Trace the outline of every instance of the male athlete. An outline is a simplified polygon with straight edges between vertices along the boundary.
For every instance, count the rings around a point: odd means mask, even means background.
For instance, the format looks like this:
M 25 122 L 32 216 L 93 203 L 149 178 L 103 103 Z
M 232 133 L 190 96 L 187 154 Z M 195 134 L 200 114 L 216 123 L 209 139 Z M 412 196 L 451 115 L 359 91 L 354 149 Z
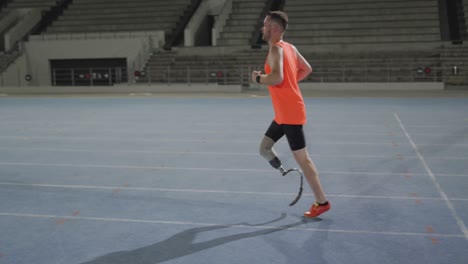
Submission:
M 271 97 L 275 115 L 274 119 L 265 134 L 260 145 L 260 154 L 276 169 L 280 170 L 281 174 L 285 171 L 273 147 L 273 145 L 285 134 L 295 159 L 301 168 L 315 196 L 315 201 L 308 212 L 303 213 L 305 217 L 316 217 L 330 209 L 330 204 L 326 199 L 320 183 L 317 170 L 315 165 L 309 156 L 306 146 L 303 126 L 306 122 L 306 113 L 304 101 L 297 82 L 302 80 L 313 71 L 311 66 L 293 45 L 282 40 L 288 23 L 288 18 L 285 12 L 278 11 L 272 11 L 267 14 L 262 27 L 263 38 L 269 45 L 269 52 L 264 66 L 265 74 L 260 71 L 253 71 L 251 77 L 253 81 L 261 84 L 268 85 L 269 92 Z

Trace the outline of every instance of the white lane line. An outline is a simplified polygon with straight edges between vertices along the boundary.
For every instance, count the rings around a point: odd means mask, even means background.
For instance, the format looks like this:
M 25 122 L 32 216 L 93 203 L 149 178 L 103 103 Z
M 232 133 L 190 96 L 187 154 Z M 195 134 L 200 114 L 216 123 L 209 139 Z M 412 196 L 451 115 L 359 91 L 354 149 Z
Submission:
M 273 229 L 278 229 L 313 232 L 327 232 L 338 233 L 353 234 L 376 235 L 406 236 L 423 237 L 434 237 L 457 238 L 462 238 L 465 236 L 454 234 L 432 233 L 402 232 L 382 231 L 355 230 L 333 229 L 310 228 L 306 227 L 296 227 L 278 226 L 268 225 L 256 226 L 245 224 L 230 224 L 208 223 L 195 222 L 173 221 L 158 220 L 136 219 L 118 218 L 96 217 L 71 216 L 36 214 L 22 214 L 1 212 L 0 216 L 7 217 L 34 218 L 59 219 L 70 220 L 86 220 L 90 221 L 113 222 L 133 223 L 150 224 L 175 225 L 194 226 L 223 226 L 235 228 L 258 229 L 262 229 L 266 230 Z M 307 221 L 303 222 L 307 224 Z
M 108 124 L 110 123 L 119 126 L 127 126 L 140 125 L 142 124 L 141 120 L 135 121 L 128 121 L 120 119 L 110 120 L 107 115 L 102 120 L 92 121 L 56 121 L 56 122 L 47 120 L 41 121 L 27 121 L 9 120 L 5 118 L 1 118 L 0 121 L 3 124 L 25 124 L 56 127 L 66 125 L 74 125 L 78 126 L 89 125 L 97 125 Z M 313 123 L 313 127 L 322 127 L 341 128 L 345 127 L 362 128 L 370 128 L 374 127 L 381 128 L 399 128 L 398 125 L 388 124 L 389 123 L 373 124 L 369 124 L 369 119 L 364 120 L 363 123 L 359 124 L 359 120 L 353 119 L 357 121 L 353 123 L 348 123 L 342 119 L 343 123 L 339 120 L 335 123 L 328 123 L 317 121 Z M 144 123 L 147 124 L 174 125 L 180 125 L 180 123 L 171 122 L 167 122 L 167 120 L 144 118 Z M 195 123 L 202 126 L 214 125 L 217 126 L 227 126 L 232 124 L 232 119 L 229 123 L 216 121 L 217 122 L 212 122 L 200 120 Z M 433 124 L 420 124 L 418 125 L 410 125 L 407 127 L 418 128 L 447 128 L 447 125 Z M 270 125 L 263 119 L 259 120 L 250 120 L 254 122 L 245 123 L 246 120 L 237 120 L 243 123 L 247 126 L 254 124 L 254 125 L 263 124 Z M 457 120 L 452 123 L 446 123 L 452 127 L 461 129 L 468 128 L 468 125 L 462 124 Z M 15 114 L 15 119 L 19 118 Z M 267 128 L 262 126 L 262 130 Z M 186 120 L 192 122 L 194 120 Z M 342 116 L 342 113 L 337 115 Z
M 60 140 L 75 141 L 89 141 L 112 142 L 145 142 L 149 143 L 170 142 L 179 142 L 212 143 L 226 142 L 226 139 L 209 139 L 209 137 L 200 139 L 186 138 L 187 139 L 179 138 L 166 138 L 160 137 L 151 139 L 147 139 L 142 137 L 133 137 L 135 138 L 127 137 L 81 137 L 59 136 L 27 136 L 29 135 L 22 136 L 4 135 L 0 135 L 0 139 L 19 140 L 49 140 L 56 141 Z M 348 141 L 342 141 L 330 140 L 326 141 L 320 140 L 322 141 L 310 142 L 310 145 L 359 145 L 382 146 L 394 145 L 396 143 L 402 143 L 398 141 L 380 142 Z M 468 144 L 459 143 L 455 144 L 447 144 L 432 143 L 428 144 L 418 144 L 421 146 L 441 146 L 464 147 L 468 147 Z M 259 144 L 259 139 L 252 140 L 230 139 L 228 143 L 238 143 Z
M 468 177 L 468 175 L 464 174 L 437 174 L 437 177 Z
M 36 126 L 12 127 L 0 127 L 0 131 L 6 130 L 7 132 L 3 134 L 13 131 L 13 133 L 27 131 L 28 134 L 37 134 L 37 132 L 56 133 L 77 133 L 90 132 L 94 133 L 99 132 L 105 132 L 106 135 L 111 134 L 119 135 L 120 134 L 128 134 L 124 136 L 156 136 L 180 134 L 185 135 L 188 128 L 184 127 L 173 127 L 167 130 L 154 130 L 153 128 L 143 127 L 136 132 L 135 126 L 127 127 L 121 126 L 113 128 L 105 127 L 64 127 L 59 125 L 55 126 L 48 126 L 42 127 L 35 125 Z M 308 134 L 312 134 L 315 136 L 383 136 L 404 137 L 404 135 L 399 133 L 399 126 L 391 127 L 396 130 L 389 130 L 389 127 L 382 125 L 387 131 L 377 131 L 373 132 L 363 131 L 337 131 L 335 130 L 331 131 L 317 130 L 317 127 L 314 125 L 310 127 L 306 127 Z M 190 134 L 212 134 L 228 136 L 229 135 L 246 135 L 262 137 L 264 131 L 262 129 L 254 130 L 241 130 L 234 132 L 223 130 L 216 130 L 190 129 Z M 443 136 L 446 131 L 442 131 L 442 133 L 432 132 L 419 132 L 413 133 L 413 135 L 423 137 L 438 137 Z M 450 136 L 450 138 L 465 138 L 463 135 L 458 136 Z
M 139 154 L 159 154 L 164 155 L 168 154 L 183 155 L 214 155 L 251 156 L 259 156 L 259 153 L 237 152 L 227 152 L 205 151 L 193 151 L 189 150 L 183 151 L 168 151 L 146 150 L 135 150 L 127 149 L 123 150 L 119 149 L 90 149 L 68 148 L 49 148 L 27 147 L 4 147 L 0 146 L 0 149 L 7 150 L 36 151 L 63 152 L 71 152 L 94 153 L 119 153 L 126 154 L 124 153 Z M 420 159 L 416 156 L 400 155 L 396 154 L 392 155 L 361 155 L 357 154 L 349 155 L 335 155 L 317 154 L 313 154 L 311 158 L 363 158 L 376 159 L 380 158 L 385 159 Z M 426 159 L 455 160 L 468 160 L 468 157 L 435 156 L 433 157 L 426 157 Z
M 350 175 L 380 175 L 385 176 L 383 175 L 392 176 L 427 176 L 427 173 L 418 173 L 406 172 L 398 173 L 378 172 L 350 172 L 330 171 L 319 171 L 320 174 L 329 174 Z M 438 177 L 468 177 L 468 174 L 437 174 Z
M 141 154 L 156 154 L 195 155 L 221 155 L 244 156 L 259 156 L 259 153 L 237 152 L 208 151 L 194 151 L 190 150 L 180 151 L 168 151 L 146 150 L 135 150 L 127 149 L 123 150 L 119 149 L 91 149 L 69 148 L 50 148 L 28 147 L 4 147 L 0 146 L 0 149 L 9 150 L 36 151 L 63 152 L 71 152 L 94 153 L 119 153 L 126 154 L 124 153 Z M 396 154 L 392 155 L 366 155 L 364 154 L 340 155 L 313 154 L 312 158 L 360 158 L 379 159 L 377 158 L 386 159 L 392 159 L 396 158 L 401 159 L 419 159 L 417 156 L 401 155 Z M 432 156 L 425 159 L 440 160 L 468 160 L 468 157 L 460 156 Z
M 169 170 L 175 170 L 208 171 L 219 171 L 242 172 L 262 172 L 275 173 L 274 169 L 251 169 L 217 168 L 195 167 L 178 167 L 156 166 L 141 166 L 119 165 L 90 164 L 76 164 L 44 163 L 38 163 L 16 162 L 1 162 L 0 160 L 0 165 L 11 166 L 27 166 L 50 167 L 67 167 L 90 168 L 100 168 L 123 169 L 146 169 Z M 319 173 L 324 174 L 326 173 L 331 174 L 338 174 L 361 175 L 402 175 L 404 176 L 409 174 L 412 175 L 424 175 L 426 174 L 408 173 L 404 172 L 398 173 L 376 172 L 351 172 L 329 171 L 322 171 Z
M 221 171 L 244 172 L 263 172 L 274 173 L 274 169 L 240 169 L 218 168 L 208 168 L 200 167 L 196 168 L 182 167 L 152 166 L 138 166 L 116 165 L 94 164 L 62 164 L 56 163 L 52 164 L 46 163 L 36 163 L 14 162 L 4 162 L 0 161 L 0 166 L 26 166 L 49 167 L 67 167 L 90 168 L 99 168 L 122 169 L 143 169 L 166 170 L 187 170 L 210 171 Z M 406 176 L 408 175 L 415 176 L 428 175 L 425 173 L 416 173 L 408 172 L 395 173 L 387 172 L 359 172 L 337 171 L 328 171 L 324 170 L 319 172 L 322 174 L 328 174 L 351 175 L 378 175 L 401 176 Z M 462 174 L 438 174 L 438 176 L 445 177 L 468 177 L 468 175 Z
M 64 164 L 56 163 L 52 164 L 46 163 L 36 163 L 14 162 L 0 162 L 0 166 L 27 166 L 50 167 L 67 167 L 90 168 L 100 168 L 123 169 L 146 169 L 169 170 L 187 170 L 210 171 L 220 171 L 243 172 L 262 172 L 275 173 L 274 169 L 244 169 L 222 168 L 206 168 L 200 167 L 196 168 L 182 167 L 151 166 L 139 166 L 117 165 L 90 164 Z M 400 173 L 376 172 L 353 172 L 331 171 L 321 171 L 320 174 L 333 174 L 356 175 L 393 175 L 397 176 L 416 175 L 425 175 L 427 174 L 402 172 Z
M 0 165 L 26 166 L 52 167 L 68 167 L 91 168 L 104 168 L 127 169 L 150 169 L 173 170 L 190 170 L 195 171 L 193 170 L 202 171 L 222 171 L 245 172 L 272 172 L 272 169 L 240 169 L 218 168 L 211 168 L 177 167 L 155 166 L 141 166 L 119 165 L 114 165 L 92 164 L 61 164 L 57 163 L 53 164 L 41 163 L 14 162 L 0 162 Z
M 79 185 L 69 185 L 47 184 L 33 184 L 6 182 L 0 182 L 0 186 L 21 186 L 30 187 L 53 188 L 76 189 L 86 189 L 109 190 L 114 190 L 119 189 L 119 190 L 142 191 L 169 192 L 198 193 L 230 194 L 255 195 L 291 196 L 297 193 L 264 192 L 239 191 L 217 190 L 191 189 L 158 188 L 139 187 L 107 186 Z M 412 196 L 384 196 L 362 195 L 331 194 L 327 195 L 332 197 L 349 198 L 378 199 L 388 199 L 413 200 L 416 198 Z M 422 200 L 443 200 L 442 198 L 436 197 L 419 197 L 418 195 L 417 199 Z M 468 201 L 468 198 L 456 198 L 460 201 Z M 312 194 L 303 194 L 303 196 L 312 196 Z
M 140 137 L 136 138 L 122 137 L 71 137 L 67 136 L 63 137 L 55 136 L 12 136 L 0 135 L 0 139 L 2 138 L 7 139 L 30 140 L 51 140 L 58 141 L 56 140 L 79 141 L 96 141 L 115 142 L 113 141 L 122 142 L 146 142 L 150 143 L 163 142 L 193 142 L 208 143 L 212 142 L 219 143 L 219 142 L 226 143 L 227 139 L 210 139 L 207 137 L 206 139 L 180 138 L 166 138 L 158 137 L 160 138 L 147 139 Z M 312 142 L 311 145 L 383 145 L 387 146 L 399 142 L 370 142 L 348 141 L 322 141 L 318 142 Z M 240 143 L 259 144 L 260 139 L 256 140 L 251 140 L 229 139 L 229 143 Z
M 416 176 L 424 176 L 427 174 L 423 173 L 415 173 L 403 172 L 399 173 L 383 172 L 360 172 L 332 171 L 319 171 L 320 176 L 321 175 L 326 174 L 348 175 L 364 175 L 371 176 L 375 175 L 384 176 L 409 176 L 407 175 Z
M 227 155 L 250 156 L 259 156 L 261 155 L 256 153 L 238 152 L 232 152 L 198 151 L 193 151 L 189 150 L 183 151 L 168 151 L 146 150 L 138 150 L 124 149 L 126 150 L 118 149 L 90 149 L 68 148 L 48 148 L 26 147 L 4 147 L 0 146 L 0 149 L 11 150 L 37 151 L 63 152 L 74 152 L 97 153 L 126 153 L 157 154 L 169 154 L 184 155 L 188 154 L 205 155 Z
M 34 151 L 64 152 L 73 152 L 96 153 L 123 153 L 158 154 L 167 154 L 186 155 L 190 154 L 199 155 L 224 155 L 247 156 L 260 156 L 260 154 L 251 152 L 252 153 L 244 152 L 227 152 L 205 151 L 192 151 L 188 149 L 184 151 L 168 151 L 146 150 L 135 150 L 127 149 L 123 150 L 119 149 L 90 149 L 68 148 L 49 148 L 27 147 L 4 147 L 0 146 L 0 149 L 9 150 Z M 384 158 L 393 159 L 401 157 L 396 154 L 394 155 L 355 155 L 357 154 L 349 155 L 323 155 L 319 154 L 317 155 L 313 155 L 313 157 L 340 158 Z M 404 156 L 405 159 L 417 158 L 417 156 Z
M 187 128 L 180 128 L 182 129 L 173 128 L 170 130 L 160 131 L 160 130 L 148 132 L 148 128 L 145 128 L 141 133 L 135 132 L 135 128 L 127 129 L 121 127 L 117 128 L 60 128 L 54 127 L 50 128 L 32 127 L 27 127 L 23 128 L 10 128 L 5 134 L 12 133 L 11 130 L 15 133 L 15 131 L 22 132 L 26 128 L 28 134 L 38 134 L 37 131 L 45 132 L 49 135 L 55 132 L 59 137 L 63 133 L 77 133 L 90 132 L 94 133 L 99 132 L 107 135 L 131 137 L 146 137 L 150 136 L 154 137 L 156 136 L 160 137 L 169 135 L 173 136 L 179 134 L 186 135 Z M 326 131 L 317 131 L 313 128 L 308 130 L 308 134 L 314 135 L 315 137 L 320 136 L 383 136 L 388 137 L 389 135 L 395 138 L 404 138 L 404 135 L 397 133 L 399 131 L 377 132 L 360 132 L 350 131 L 346 132 Z M 204 135 L 209 134 L 222 135 L 228 137 L 228 136 L 237 135 L 253 136 L 257 138 L 263 137 L 263 130 L 250 130 L 252 131 L 244 130 L 236 131 L 235 133 L 227 131 L 207 130 L 196 130 L 190 129 L 190 134 L 200 134 Z M 444 136 L 444 133 L 434 133 L 419 132 L 412 135 L 422 137 L 439 137 Z M 467 138 L 461 134 L 460 136 L 451 136 L 448 138 Z
M 160 137 L 151 139 L 147 139 L 142 137 L 131 138 L 127 136 L 123 137 L 81 137 L 59 136 L 12 136 L 0 135 L 0 138 L 11 139 L 15 139 L 28 140 L 32 139 L 47 140 L 54 140 L 87 141 L 103 141 L 110 142 L 114 141 L 125 142 L 205 142 L 226 142 L 226 139 L 219 139 L 215 140 L 206 138 L 207 139 L 179 138 L 164 138 Z M 246 143 L 259 142 L 259 140 L 242 140 L 236 139 L 234 140 L 229 140 L 230 143 Z
M 53 132 L 58 133 L 79 133 L 88 132 L 92 133 L 101 132 L 105 132 L 106 135 L 111 134 L 117 135 L 127 133 L 129 133 L 123 136 L 139 136 L 137 137 L 170 135 L 179 134 L 186 135 L 187 128 L 180 129 L 176 128 L 172 128 L 169 130 L 162 131 L 158 130 L 154 131 L 149 128 L 142 128 L 141 133 L 135 132 L 135 128 L 131 126 L 131 129 L 113 128 L 72 128 L 56 128 L 58 127 L 50 128 L 26 127 L 23 128 L 10 128 L 7 133 L 13 131 L 13 132 L 26 130 L 28 134 L 37 134 L 37 131 L 45 132 L 49 134 Z M 369 136 L 387 136 L 391 135 L 395 137 L 404 137 L 404 135 L 396 134 L 396 131 L 382 132 L 356 132 L 352 131 L 346 132 L 320 131 L 310 130 L 309 133 L 315 136 Z M 226 136 L 239 135 L 239 134 L 259 137 L 263 137 L 264 130 L 241 130 L 234 132 L 214 130 L 198 130 L 190 129 L 190 134 L 213 134 Z M 438 136 L 438 134 L 429 134 L 431 135 Z M 2 131 L 1 127 L 0 131 Z
M 458 214 L 453 204 L 450 200 L 438 182 L 434 174 L 428 165 L 425 159 L 420 152 L 417 146 L 406 129 L 397 113 L 393 113 L 400 126 L 407 138 L 412 147 L 419 158 L 424 168 L 427 172 L 432 181 L 440 195 L 443 199 L 451 212 L 451 213 L 465 237 L 468 241 L 468 231 L 465 224 L 461 218 Z
M 417 145 L 422 146 L 443 146 L 460 147 L 468 147 L 468 144 L 458 143 L 444 143 L 446 144 L 440 143 L 421 143 Z
M 4 118 L 0 118 L 1 124 L 17 124 L 38 125 L 44 127 L 58 127 L 64 125 L 76 125 L 74 126 L 93 125 L 112 124 L 120 127 L 123 125 L 137 125 L 141 126 L 143 120 L 128 122 L 125 120 L 111 120 L 107 115 L 102 120 L 94 119 L 98 121 L 52 121 L 48 120 L 38 121 L 30 121 L 8 120 Z M 346 123 L 337 121 L 336 123 L 323 123 L 317 122 L 312 125 L 315 127 L 345 127 L 355 127 L 359 128 L 361 127 L 398 128 L 398 126 L 385 123 L 377 124 L 370 124 L 366 119 L 364 123 L 358 124 L 359 120 L 354 119 L 356 123 Z M 197 120 L 189 119 L 190 123 L 202 126 L 211 125 L 220 126 L 225 126 L 232 125 L 233 119 L 228 122 L 224 122 L 217 120 L 216 122 L 212 122 L 204 120 Z M 179 118 L 176 122 L 168 122 L 166 118 L 165 120 L 159 119 L 151 119 L 144 117 L 144 124 L 155 124 L 167 126 L 170 125 L 180 125 L 181 123 Z M 253 124 L 256 125 L 262 124 L 269 125 L 268 119 L 256 120 L 250 120 L 247 124 L 245 119 L 237 121 L 248 127 Z M 16 115 L 15 118 L 19 118 Z M 32 120 L 35 117 L 31 117 Z M 268 127 L 264 127 L 265 130 Z

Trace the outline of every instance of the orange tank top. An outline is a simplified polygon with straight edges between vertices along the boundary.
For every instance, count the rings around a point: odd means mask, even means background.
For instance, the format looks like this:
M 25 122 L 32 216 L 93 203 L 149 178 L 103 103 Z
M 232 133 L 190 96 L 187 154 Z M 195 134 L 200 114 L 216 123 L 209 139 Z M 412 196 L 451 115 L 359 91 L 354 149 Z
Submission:
M 306 113 L 304 101 L 298 85 L 297 76 L 298 69 L 297 56 L 295 51 L 292 45 L 284 41 L 280 41 L 274 44 L 283 49 L 283 82 L 274 86 L 268 86 L 275 114 L 274 121 L 279 124 L 302 125 L 306 123 Z M 265 73 L 268 74 L 272 71 L 267 60 L 264 66 Z

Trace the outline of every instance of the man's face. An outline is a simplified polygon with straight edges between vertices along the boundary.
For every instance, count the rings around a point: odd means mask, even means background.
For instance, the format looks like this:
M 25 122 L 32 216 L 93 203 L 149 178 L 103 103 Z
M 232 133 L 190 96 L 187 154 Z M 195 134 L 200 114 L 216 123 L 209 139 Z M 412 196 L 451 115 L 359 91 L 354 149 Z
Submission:
M 264 18 L 263 27 L 262 26 L 261 30 L 263 34 L 262 38 L 264 41 L 268 41 L 269 40 L 271 36 L 272 24 L 268 16 Z

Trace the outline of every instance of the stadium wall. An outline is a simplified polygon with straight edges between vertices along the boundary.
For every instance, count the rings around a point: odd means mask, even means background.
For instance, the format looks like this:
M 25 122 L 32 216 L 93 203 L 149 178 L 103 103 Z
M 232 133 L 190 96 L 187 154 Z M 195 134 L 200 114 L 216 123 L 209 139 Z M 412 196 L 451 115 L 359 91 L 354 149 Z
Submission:
M 160 31 L 149 34 L 146 32 L 134 32 L 118 35 L 112 33 L 106 34 L 67 34 L 38 36 L 30 38 L 30 40 L 22 45 L 23 53 L 2 75 L 0 79 L 2 86 L 52 86 L 52 77 L 50 65 L 50 60 L 59 59 L 88 59 L 111 58 L 126 58 L 129 76 L 132 76 L 133 71 L 145 64 L 150 55 L 151 51 L 162 46 L 164 39 L 164 32 Z M 25 80 L 25 75 L 29 75 L 33 78 L 29 81 Z

